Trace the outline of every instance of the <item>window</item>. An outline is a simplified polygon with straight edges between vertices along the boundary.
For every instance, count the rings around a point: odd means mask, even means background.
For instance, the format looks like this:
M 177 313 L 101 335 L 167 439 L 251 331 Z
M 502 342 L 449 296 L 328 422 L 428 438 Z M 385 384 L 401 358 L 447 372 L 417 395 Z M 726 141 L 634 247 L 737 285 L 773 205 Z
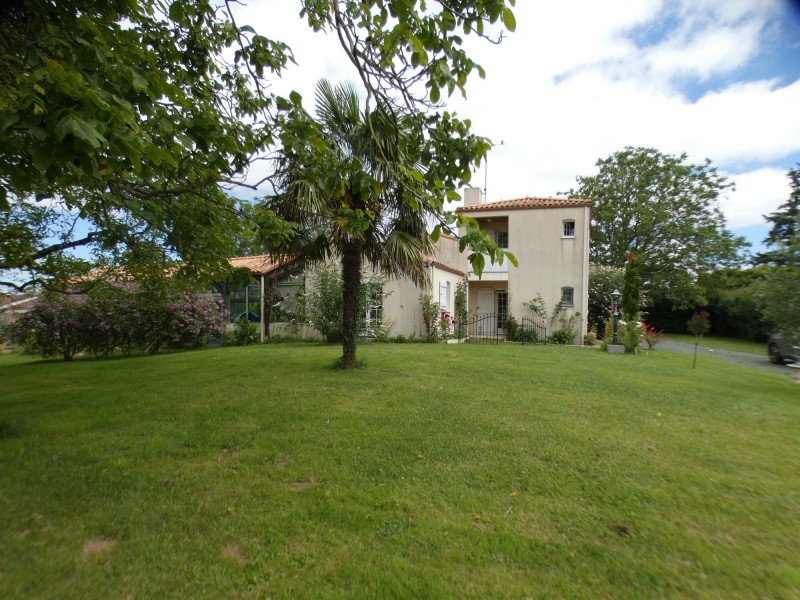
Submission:
M 382 324 L 383 312 L 383 279 L 379 276 L 371 276 L 362 279 L 362 292 L 364 295 L 365 308 L 363 329 L 361 335 L 363 337 L 375 337 L 380 333 Z
M 561 287 L 561 300 L 560 302 L 561 306 L 574 306 L 574 289 L 571 287 Z
M 563 223 L 563 233 L 562 237 L 569 238 L 575 238 L 575 220 L 564 220 Z
M 496 234 L 496 242 L 499 248 L 508 249 L 508 231 L 498 231 Z
M 448 310 L 449 306 L 450 286 L 449 282 L 443 281 L 439 283 L 439 305 L 440 309 L 444 310 Z
M 508 294 L 506 290 L 497 291 L 497 322 L 498 334 L 505 328 L 508 312 Z
M 235 323 L 244 318 L 252 322 L 260 322 L 260 292 L 258 284 L 252 284 L 247 286 L 240 286 L 235 288 L 229 295 L 229 302 L 228 309 L 230 322 Z

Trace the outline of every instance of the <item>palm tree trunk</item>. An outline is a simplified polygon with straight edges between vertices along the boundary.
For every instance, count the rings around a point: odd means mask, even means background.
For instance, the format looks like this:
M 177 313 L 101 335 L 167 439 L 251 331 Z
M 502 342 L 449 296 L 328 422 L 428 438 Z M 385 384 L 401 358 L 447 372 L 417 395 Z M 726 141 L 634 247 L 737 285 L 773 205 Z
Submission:
M 343 342 L 343 353 L 339 366 L 346 369 L 356 367 L 356 348 L 358 320 L 357 309 L 361 285 L 361 266 L 363 241 L 350 241 L 343 244 L 342 260 L 343 302 L 343 320 L 342 324 Z

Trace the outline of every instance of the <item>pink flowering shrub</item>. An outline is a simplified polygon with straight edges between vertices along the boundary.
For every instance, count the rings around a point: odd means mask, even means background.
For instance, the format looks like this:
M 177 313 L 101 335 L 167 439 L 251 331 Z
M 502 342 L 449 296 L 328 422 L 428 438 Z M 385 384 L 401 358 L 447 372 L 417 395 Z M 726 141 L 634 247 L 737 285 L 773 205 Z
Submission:
M 201 346 L 212 336 L 222 335 L 225 325 L 224 311 L 213 294 L 184 291 L 171 288 L 148 289 L 132 284 L 103 284 L 98 285 L 86 294 L 73 295 L 43 294 L 32 310 L 24 315 L 10 329 L 10 338 L 28 353 L 45 357 L 61 356 L 67 361 L 79 352 L 90 352 L 97 356 L 108 356 L 114 353 L 128 354 L 134 351 L 156 353 L 163 349 L 186 349 Z
M 21 346 L 26 353 L 46 357 L 60 356 L 65 360 L 70 360 L 77 354 L 85 350 L 85 342 L 83 334 L 84 324 L 83 298 L 78 298 L 60 295 L 44 296 L 32 310 L 24 314 L 8 328 L 8 334 L 12 342 Z

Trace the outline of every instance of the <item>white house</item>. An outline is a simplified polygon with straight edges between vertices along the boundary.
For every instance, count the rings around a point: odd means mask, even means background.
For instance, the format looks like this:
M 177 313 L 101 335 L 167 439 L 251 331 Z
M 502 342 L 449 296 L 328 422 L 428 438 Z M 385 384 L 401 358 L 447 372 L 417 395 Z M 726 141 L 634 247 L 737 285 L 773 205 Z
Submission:
M 515 267 L 506 261 L 501 265 L 487 263 L 480 278 L 469 270 L 469 305 L 472 313 L 496 315 L 498 329 L 502 330 L 509 312 L 516 317 L 531 316 L 531 311 L 522 305 L 541 294 L 549 312 L 558 304 L 564 307 L 567 314 L 577 315 L 575 322 L 577 333 L 574 342 L 580 344 L 587 329 L 588 302 L 589 238 L 592 201 L 581 199 L 527 197 L 518 199 L 484 203 L 480 188 L 467 188 L 464 195 L 465 205 L 458 210 L 461 214 L 474 218 L 499 246 L 513 252 L 520 266 Z
M 266 322 L 270 321 L 270 335 L 297 335 L 314 338 L 318 337 L 317 333 L 307 328 L 287 327 L 285 313 L 280 304 L 290 304 L 293 296 L 314 285 L 314 267 L 308 268 L 300 261 L 278 261 L 267 255 L 230 258 L 229 263 L 236 268 L 249 268 L 253 279 L 249 285 L 220 290 L 224 296 L 231 326 L 243 316 L 258 324 L 262 340 L 267 336 Z M 458 242 L 454 237 L 442 235 L 432 254 L 424 258 L 424 266 L 428 275 L 428 285 L 420 288 L 407 278 L 386 278 L 383 288 L 383 301 L 381 306 L 370 306 L 364 318 L 373 325 L 377 319 L 389 326 L 391 334 L 420 337 L 425 335 L 420 294 L 429 294 L 443 311 L 454 312 L 454 298 L 456 285 L 466 277 L 466 258 L 458 252 Z M 363 275 L 368 277 L 373 274 L 368 268 Z M 285 301 L 280 303 L 279 296 Z
M 557 305 L 561 305 L 567 314 L 575 315 L 576 335 L 574 341 L 579 344 L 586 332 L 588 309 L 588 269 L 590 214 L 592 204 L 590 200 L 557 198 L 526 198 L 487 203 L 481 202 L 481 189 L 468 187 L 465 191 L 465 205 L 458 211 L 475 219 L 500 247 L 506 248 L 516 256 L 519 266 L 515 267 L 506 261 L 501 265 L 487 263 L 480 278 L 472 272 L 466 255 L 458 252 L 458 240 L 451 236 L 441 236 L 432 255 L 424 259 L 429 281 L 422 289 L 406 278 L 389 278 L 384 285 L 382 306 L 372 306 L 364 317 L 369 321 L 379 320 L 390 325 L 392 335 L 425 336 L 420 295 L 428 293 L 446 312 L 455 313 L 455 287 L 466 277 L 469 285 L 468 304 L 471 316 L 482 315 L 492 319 L 492 329 L 503 336 L 507 316 L 512 313 L 517 318 L 534 315 L 522 304 L 542 295 L 549 313 Z M 271 303 L 299 292 L 304 284 L 313 285 L 313 279 L 300 261 L 278 263 L 268 256 L 230 258 L 231 265 L 250 268 L 255 280 L 249 287 L 228 291 L 226 295 L 231 323 L 246 315 L 254 322 L 265 323 Z M 285 325 L 271 323 L 270 332 L 287 334 Z M 272 298 L 260 293 L 263 289 L 272 291 Z M 262 336 L 267 330 L 261 325 Z

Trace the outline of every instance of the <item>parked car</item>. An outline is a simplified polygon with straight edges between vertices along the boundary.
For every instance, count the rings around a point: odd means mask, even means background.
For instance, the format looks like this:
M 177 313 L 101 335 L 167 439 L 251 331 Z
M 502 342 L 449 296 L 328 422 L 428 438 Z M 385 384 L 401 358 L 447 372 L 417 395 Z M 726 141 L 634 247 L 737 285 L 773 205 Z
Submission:
M 793 362 L 796 361 L 800 352 L 797 344 L 792 342 L 788 339 L 779 334 L 774 334 L 769 337 L 768 344 L 768 353 L 771 363 L 782 364 L 787 361 Z

